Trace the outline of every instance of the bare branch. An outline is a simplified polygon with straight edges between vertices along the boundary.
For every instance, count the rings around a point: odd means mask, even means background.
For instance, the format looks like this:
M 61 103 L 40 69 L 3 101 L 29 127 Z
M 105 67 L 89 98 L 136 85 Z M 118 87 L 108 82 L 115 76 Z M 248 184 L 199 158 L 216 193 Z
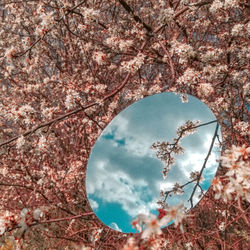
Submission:
M 193 208 L 193 197 L 197 188 L 199 184 L 200 179 L 204 170 L 206 166 L 206 164 L 211 153 L 212 149 L 214 145 L 215 140 L 218 132 L 219 124 L 218 122 L 215 129 L 214 135 L 212 139 L 212 142 L 211 142 L 209 150 L 202 167 L 200 171 L 200 174 L 199 174 L 197 182 L 195 186 L 189 199 L 189 200 L 191 203 L 191 208 Z

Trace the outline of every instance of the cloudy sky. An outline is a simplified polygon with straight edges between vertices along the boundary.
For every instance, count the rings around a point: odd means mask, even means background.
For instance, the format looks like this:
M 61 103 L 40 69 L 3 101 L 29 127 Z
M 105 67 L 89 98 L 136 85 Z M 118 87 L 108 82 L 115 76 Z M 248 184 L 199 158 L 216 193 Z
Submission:
M 185 149 L 185 153 L 176 157 L 176 162 L 172 167 L 168 175 L 167 179 L 164 180 L 161 173 L 163 166 L 162 162 L 156 157 L 155 152 L 150 148 L 153 143 L 157 141 L 171 141 L 176 135 L 176 128 L 184 123 L 188 120 L 200 120 L 202 124 L 216 119 L 210 109 L 198 99 L 188 95 L 189 103 L 182 103 L 179 95 L 172 93 L 163 93 L 145 98 L 133 104 L 118 114 L 106 128 L 93 147 L 89 160 L 87 169 L 86 188 L 89 200 L 92 208 L 100 220 L 112 228 L 125 232 L 135 232 L 130 223 L 139 213 L 156 213 L 157 203 L 159 196 L 160 189 L 170 190 L 176 181 L 181 185 L 189 181 L 189 176 L 192 171 L 200 170 L 202 166 L 212 140 L 216 125 L 216 122 L 199 128 L 197 132 L 182 139 L 181 146 Z M 214 176 L 216 172 L 218 164 L 216 161 L 219 155 L 219 148 L 214 147 L 203 175 L 205 179 L 201 185 L 205 191 L 209 188 L 211 180 Z M 183 195 L 173 196 L 166 201 L 170 205 L 177 205 L 184 199 L 186 208 L 191 207 L 188 199 L 192 191 L 194 184 L 190 184 L 184 189 L 185 193 Z M 194 201 L 195 205 L 199 200 L 197 191 Z

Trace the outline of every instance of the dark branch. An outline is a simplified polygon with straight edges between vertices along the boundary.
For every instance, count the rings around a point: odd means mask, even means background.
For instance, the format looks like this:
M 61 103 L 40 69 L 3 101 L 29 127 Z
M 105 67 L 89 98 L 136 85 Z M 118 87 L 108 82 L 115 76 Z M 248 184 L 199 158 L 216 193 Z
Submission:
M 206 166 L 206 164 L 211 153 L 212 149 L 214 145 L 215 140 L 218 132 L 219 124 L 220 123 L 217 123 L 213 138 L 212 137 L 212 141 L 207 155 L 203 164 L 202 168 L 198 177 L 198 180 L 195 186 L 189 199 L 189 200 L 191 203 L 191 208 L 193 208 L 193 197 L 197 188 L 199 184 L 200 179 L 204 170 Z
M 143 25 L 143 26 L 148 32 L 152 32 L 153 31 L 151 27 L 142 21 L 140 17 L 134 14 L 132 9 L 131 8 L 127 3 L 125 0 L 119 0 L 120 4 L 123 6 L 126 11 L 132 15 L 135 21 Z

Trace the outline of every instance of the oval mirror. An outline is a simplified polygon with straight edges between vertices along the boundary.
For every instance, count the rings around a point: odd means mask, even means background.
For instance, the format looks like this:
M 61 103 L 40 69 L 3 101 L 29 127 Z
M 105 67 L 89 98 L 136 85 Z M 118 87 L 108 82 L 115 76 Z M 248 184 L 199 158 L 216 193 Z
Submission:
M 175 93 L 163 93 L 147 97 L 131 105 L 116 116 L 104 130 L 94 145 L 88 163 L 86 177 L 86 190 L 91 207 L 101 221 L 113 229 L 126 233 L 136 231 L 130 223 L 140 213 L 148 214 L 150 213 L 158 215 L 157 209 L 166 206 L 179 205 L 183 200 L 185 206 L 188 210 L 196 205 L 209 188 L 211 181 L 214 177 L 218 166 L 217 160 L 220 155 L 220 149 L 221 135 L 220 128 L 212 111 L 200 100 L 190 95 L 181 96 Z

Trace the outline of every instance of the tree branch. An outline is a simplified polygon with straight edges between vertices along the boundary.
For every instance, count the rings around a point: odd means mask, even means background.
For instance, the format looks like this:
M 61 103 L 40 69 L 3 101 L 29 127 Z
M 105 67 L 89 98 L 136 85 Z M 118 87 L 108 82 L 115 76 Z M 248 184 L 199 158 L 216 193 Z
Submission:
M 0 147 L 10 143 L 11 142 L 17 140 L 20 136 L 24 136 L 24 137 L 33 133 L 39 129 L 50 125 L 55 122 L 57 122 L 63 120 L 63 119 L 87 109 L 96 105 L 98 105 L 98 102 L 92 102 L 82 107 L 69 112 L 56 118 L 44 123 L 40 124 L 34 128 L 27 131 L 6 141 L 1 143 L 0 146 Z M 106 95 L 103 99 L 103 101 L 107 100 L 108 99 L 116 94 L 125 86 L 128 81 L 131 74 L 129 72 L 121 84 L 121 85 L 116 88 L 110 93 Z
M 159 41 L 159 43 L 163 50 L 167 56 L 168 58 L 171 71 L 171 73 L 173 81 L 175 81 L 175 72 L 173 62 L 171 56 L 169 52 L 161 41 Z
M 152 32 L 153 31 L 151 27 L 142 21 L 140 17 L 134 14 L 132 9 L 131 8 L 127 3 L 125 0 L 119 0 L 120 4 L 123 6 L 126 11 L 132 15 L 134 20 L 137 22 L 142 24 L 145 29 L 149 32 Z
M 43 224 L 57 222 L 66 221 L 75 219 L 80 218 L 86 216 L 92 215 L 95 213 L 93 212 L 89 212 L 85 213 L 69 217 L 61 218 L 54 219 L 42 221 L 35 223 L 34 223 L 28 226 L 31 226 L 39 224 Z
M 206 166 L 206 164 L 211 153 L 212 149 L 214 145 L 215 140 L 218 132 L 219 124 L 217 121 L 216 127 L 209 150 L 204 162 L 202 168 L 198 177 L 198 180 L 195 186 L 189 199 L 189 200 L 191 203 L 191 208 L 193 208 L 193 197 L 197 188 L 199 184 L 200 179 L 204 170 Z

